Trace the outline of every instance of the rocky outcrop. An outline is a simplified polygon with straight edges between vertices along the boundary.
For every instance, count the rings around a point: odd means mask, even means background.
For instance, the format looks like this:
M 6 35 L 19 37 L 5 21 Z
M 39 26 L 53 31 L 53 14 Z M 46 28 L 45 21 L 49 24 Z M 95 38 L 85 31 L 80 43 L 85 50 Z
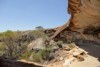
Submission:
M 54 34 L 49 38 L 51 40 L 60 35 L 61 35 L 61 33 L 65 31 L 65 32 L 69 32 L 67 31 L 74 33 L 72 31 L 82 34 L 85 34 L 96 35 L 98 38 L 100 34 L 100 0 L 68 0 L 68 13 L 71 14 L 71 17 L 69 21 L 64 25 L 58 28 Z M 70 33 L 66 33 L 66 35 L 68 34 Z M 66 37 L 65 35 L 64 37 Z
M 45 49 L 45 44 L 44 46 L 45 42 L 45 39 L 41 38 L 37 38 L 39 39 L 34 40 L 28 45 L 27 49 L 28 51 L 33 50 L 40 50 Z
M 85 29 L 91 29 L 93 31 L 95 29 L 99 29 L 100 31 L 100 0 L 69 0 L 69 6 L 68 10 L 71 15 L 71 18 L 69 26 L 71 30 L 75 30 L 80 32 L 84 32 Z

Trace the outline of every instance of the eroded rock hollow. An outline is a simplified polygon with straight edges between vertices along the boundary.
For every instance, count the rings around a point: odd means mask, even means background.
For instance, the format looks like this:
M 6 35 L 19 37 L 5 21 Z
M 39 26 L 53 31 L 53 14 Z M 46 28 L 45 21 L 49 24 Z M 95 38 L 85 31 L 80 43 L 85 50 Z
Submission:
M 71 17 L 68 22 L 64 25 L 60 27 L 58 27 L 53 35 L 49 38 L 50 40 L 59 38 L 62 39 L 60 38 L 65 38 L 66 40 L 70 39 L 67 37 L 73 37 L 74 32 L 75 33 L 75 37 L 77 38 L 81 38 L 80 37 L 84 39 L 94 41 L 94 40 L 99 42 L 100 40 L 100 0 L 68 0 L 68 12 L 71 16 Z

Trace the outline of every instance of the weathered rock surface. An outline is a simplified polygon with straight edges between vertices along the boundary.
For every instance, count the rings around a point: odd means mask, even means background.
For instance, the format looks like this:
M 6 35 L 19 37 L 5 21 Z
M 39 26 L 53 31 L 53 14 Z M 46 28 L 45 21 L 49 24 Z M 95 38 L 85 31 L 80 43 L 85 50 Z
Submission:
M 73 47 L 73 48 L 69 50 L 65 50 L 64 48 L 57 50 L 55 53 L 54 59 L 50 61 L 50 63 L 46 66 L 49 67 L 66 67 L 70 65 L 75 61 L 84 61 L 87 56 L 87 52 L 86 51 L 82 49 L 77 46 Z M 86 54 L 84 55 L 80 53 L 82 53 Z M 66 49 L 67 49 L 67 48 L 66 47 Z
M 75 30 L 81 32 L 79 31 L 84 31 L 85 29 L 89 29 L 93 31 L 94 30 L 99 29 L 100 31 L 100 0 L 69 0 L 69 6 L 68 10 L 71 15 L 70 25 L 69 23 L 69 25 L 71 30 Z
M 36 50 L 34 49 L 38 50 L 45 49 L 45 40 L 43 38 L 39 38 L 35 40 L 30 43 L 27 48 L 28 52 L 30 50 Z
M 64 36 L 68 34 L 68 31 L 74 31 L 78 32 L 82 34 L 86 34 L 99 35 L 96 37 L 99 37 L 100 33 L 100 0 L 68 0 L 68 5 L 69 3 L 68 10 L 69 14 L 71 14 L 71 17 L 69 21 L 64 25 L 60 27 L 58 27 L 58 28 L 54 34 L 50 37 L 50 41 L 51 40 L 60 35 L 62 35 L 62 37 L 66 37 Z M 64 30 L 65 32 L 65 34 L 61 34 Z

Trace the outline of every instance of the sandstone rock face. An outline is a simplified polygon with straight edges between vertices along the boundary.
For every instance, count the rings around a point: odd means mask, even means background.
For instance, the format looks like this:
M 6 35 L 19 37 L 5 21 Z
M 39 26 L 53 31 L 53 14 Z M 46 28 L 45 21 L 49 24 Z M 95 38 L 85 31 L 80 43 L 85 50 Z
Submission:
M 82 38 L 86 40 L 91 40 L 91 41 L 95 40 L 99 42 L 100 40 L 100 35 L 99 37 L 100 33 L 100 0 L 68 0 L 68 13 L 71 14 L 71 17 L 69 21 L 64 25 L 56 29 L 56 32 L 49 38 L 50 40 L 55 39 L 55 40 L 58 39 L 65 38 L 65 40 L 69 40 L 75 38 L 80 40 Z M 95 38 L 94 36 L 95 34 Z M 73 36 L 74 35 L 76 36 Z
M 97 30 L 98 28 L 100 32 L 100 0 L 69 0 L 69 5 L 68 10 L 71 15 L 70 23 L 69 26 L 71 30 L 75 30 L 81 32 L 82 32 L 86 29 Z

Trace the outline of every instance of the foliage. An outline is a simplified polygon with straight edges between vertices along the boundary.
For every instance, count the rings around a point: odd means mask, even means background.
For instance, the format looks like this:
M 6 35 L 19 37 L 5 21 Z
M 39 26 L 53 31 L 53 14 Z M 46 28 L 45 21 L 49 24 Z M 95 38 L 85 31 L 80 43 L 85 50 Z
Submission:
M 4 53 L 5 57 L 10 58 L 18 58 L 24 50 L 26 48 L 24 46 L 26 45 L 23 46 L 21 45 L 20 36 L 21 38 L 20 34 L 19 34 L 16 32 L 14 32 L 9 30 L 0 34 L 1 37 L 0 38 L 2 38 L 3 41 L 2 41 L 5 46 L 6 47 L 2 47 L 6 50 L 4 50 L 5 54 Z M 24 48 L 23 49 L 23 47 L 24 47 Z
M 27 51 L 29 52 L 25 52 L 25 53 L 21 55 L 19 59 L 29 59 L 27 58 L 31 55 L 32 51 Z
M 0 44 L 0 56 L 4 55 L 5 51 L 5 47 L 6 47 L 1 41 Z
M 68 45 L 72 50 L 76 45 L 74 43 L 69 43 Z
M 22 58 L 23 60 L 23 58 L 28 59 L 29 59 L 29 58 L 31 55 L 32 54 L 34 55 L 32 56 L 34 60 L 32 61 L 42 62 L 42 60 L 47 60 L 45 59 L 49 56 L 50 52 L 48 48 L 44 49 L 46 50 L 41 50 L 37 52 L 34 51 L 26 52 L 27 45 L 33 40 L 38 38 L 42 38 L 41 37 L 45 39 L 47 39 L 47 37 L 45 33 L 44 34 L 44 29 L 41 27 L 37 27 L 37 29 L 32 31 L 33 32 L 29 32 L 27 35 L 26 32 L 24 36 L 21 32 L 14 32 L 10 30 L 6 31 L 7 32 L 0 33 L 0 41 L 1 39 L 3 44 L 1 44 L 0 45 L 0 52 L 1 50 L 0 54 L 0 56 L 2 51 L 3 56 L 8 58 L 15 59 L 13 58 L 18 59 Z M 1 40 L 0 42 L 1 43 Z
M 43 30 L 45 29 L 41 26 L 39 26 L 34 29 L 38 30 Z
M 33 56 L 33 62 L 37 62 L 41 63 L 42 61 L 42 56 L 40 52 L 34 52 L 34 50 L 32 54 L 33 54 L 32 58 Z
M 48 46 L 46 49 L 37 51 L 35 50 L 29 51 L 22 55 L 21 58 L 21 59 L 25 59 L 30 61 L 42 63 L 44 61 L 49 59 L 50 55 L 50 54 L 52 51 L 51 47 Z
M 63 41 L 58 41 L 57 44 L 59 48 L 62 48 Z
M 32 37 L 33 35 L 34 39 L 41 38 L 41 37 L 45 39 L 47 38 L 47 37 L 43 30 L 34 30 L 32 33 Z

